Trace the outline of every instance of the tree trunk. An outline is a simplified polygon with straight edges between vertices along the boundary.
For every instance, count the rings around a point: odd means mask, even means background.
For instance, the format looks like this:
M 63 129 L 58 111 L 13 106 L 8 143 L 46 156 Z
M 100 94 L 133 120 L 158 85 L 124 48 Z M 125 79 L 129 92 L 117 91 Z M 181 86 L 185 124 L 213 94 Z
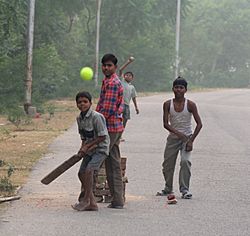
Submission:
M 95 82 L 95 88 L 97 88 L 98 84 L 98 73 L 99 57 L 99 40 L 100 24 L 100 18 L 101 4 L 101 0 L 97 0 L 97 8 L 96 25 L 96 47 L 95 64 L 95 74 L 94 78 Z
M 25 93 L 25 98 L 24 109 L 26 113 L 26 114 L 30 114 L 30 109 L 32 102 L 31 103 L 32 85 L 32 67 L 33 49 L 34 31 L 34 27 L 35 7 L 35 0 L 30 0 L 29 7 L 29 14 L 28 37 L 28 41 L 27 60 L 27 75 L 25 83 L 26 88 Z

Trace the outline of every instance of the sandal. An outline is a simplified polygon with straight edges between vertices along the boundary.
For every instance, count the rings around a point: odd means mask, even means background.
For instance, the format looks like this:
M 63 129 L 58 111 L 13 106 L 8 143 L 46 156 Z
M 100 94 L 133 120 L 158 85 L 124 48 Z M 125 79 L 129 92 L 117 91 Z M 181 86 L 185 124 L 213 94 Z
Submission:
M 168 192 L 164 191 L 166 190 L 162 190 L 161 192 L 157 192 L 156 195 L 157 196 L 167 196 L 172 193 Z
M 185 199 L 191 199 L 192 197 L 192 193 L 187 191 L 187 192 L 182 193 L 182 198 Z
M 170 204 L 177 204 L 177 200 L 174 194 L 169 194 L 167 197 L 167 203 Z

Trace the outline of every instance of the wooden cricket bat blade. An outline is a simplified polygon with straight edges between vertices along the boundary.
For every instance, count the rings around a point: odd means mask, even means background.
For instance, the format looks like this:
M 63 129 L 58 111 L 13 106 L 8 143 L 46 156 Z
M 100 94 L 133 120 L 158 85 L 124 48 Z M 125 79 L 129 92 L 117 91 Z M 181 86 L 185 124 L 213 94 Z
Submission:
M 53 181 L 67 170 L 73 166 L 75 164 L 82 159 L 83 156 L 76 154 L 74 155 L 65 161 L 52 171 L 41 180 L 41 184 L 42 183 L 46 185 L 47 185 Z

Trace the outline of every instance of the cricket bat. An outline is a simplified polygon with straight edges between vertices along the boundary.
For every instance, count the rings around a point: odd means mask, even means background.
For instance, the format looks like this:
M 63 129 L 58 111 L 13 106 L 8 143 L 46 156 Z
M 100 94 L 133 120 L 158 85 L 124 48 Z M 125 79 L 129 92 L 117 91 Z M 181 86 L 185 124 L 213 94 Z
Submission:
M 73 166 L 75 164 L 80 161 L 83 157 L 83 155 L 76 154 L 74 155 L 65 161 L 52 171 L 41 180 L 42 183 L 46 185 L 47 185 L 53 181 L 67 170 Z

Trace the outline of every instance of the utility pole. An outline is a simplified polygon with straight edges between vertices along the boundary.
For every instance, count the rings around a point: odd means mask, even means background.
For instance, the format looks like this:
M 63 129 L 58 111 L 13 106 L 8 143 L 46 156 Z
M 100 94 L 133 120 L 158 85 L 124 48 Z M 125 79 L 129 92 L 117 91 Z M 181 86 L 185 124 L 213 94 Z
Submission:
M 31 101 L 32 87 L 32 67 L 33 51 L 34 31 L 34 27 L 35 7 L 35 0 L 30 0 L 29 3 L 29 9 L 28 28 L 28 41 L 27 60 L 27 76 L 25 82 L 26 89 L 25 94 L 25 98 L 24 109 L 26 113 L 26 114 L 33 115 L 33 113 L 36 113 L 34 107 L 31 107 L 32 103 Z
M 177 4 L 176 21 L 176 52 L 175 69 L 175 77 L 176 79 L 179 75 L 179 52 L 180 36 L 180 20 L 181 0 L 177 0 Z
M 95 64 L 95 73 L 94 78 L 95 84 L 95 88 L 97 88 L 98 84 L 98 74 L 99 58 L 99 49 L 100 33 L 100 18 L 101 4 L 101 0 L 97 0 L 97 7 L 96 24 L 96 47 Z

